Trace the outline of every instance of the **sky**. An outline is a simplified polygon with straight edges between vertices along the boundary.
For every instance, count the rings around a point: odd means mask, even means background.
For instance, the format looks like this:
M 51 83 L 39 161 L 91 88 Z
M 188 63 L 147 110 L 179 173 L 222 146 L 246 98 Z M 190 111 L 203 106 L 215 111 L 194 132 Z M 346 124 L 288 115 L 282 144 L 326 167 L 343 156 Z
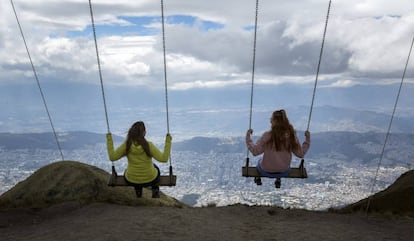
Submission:
M 252 77 L 253 41 L 256 1 L 250 0 L 205 1 L 201 0 L 165 0 L 164 13 L 166 18 L 165 36 L 168 89 L 172 94 L 184 96 L 188 93 L 212 93 L 212 98 L 234 89 L 249 89 Z M 395 95 L 395 85 L 400 82 L 414 33 L 414 5 L 411 0 L 333 0 L 331 8 L 317 87 L 323 90 L 351 89 L 357 86 L 367 86 L 365 95 L 370 96 L 369 86 L 393 86 L 390 94 Z M 85 89 L 97 87 L 93 98 L 99 98 L 99 77 L 88 0 L 13 0 L 41 86 L 45 88 L 45 96 L 53 101 L 63 96 L 65 92 L 77 93 Z M 125 91 L 133 89 L 144 93 L 160 93 L 164 87 L 164 74 L 160 1 L 148 0 L 135 1 L 131 0 L 96 0 L 92 2 L 104 85 L 109 91 L 110 103 L 121 102 Z M 303 102 L 308 102 L 315 79 L 328 5 L 328 0 L 261 0 L 259 4 L 255 74 L 255 86 L 259 89 L 295 88 L 307 90 L 309 94 Z M 38 93 L 26 90 L 28 86 L 35 86 L 34 77 L 10 1 L 0 0 L 1 25 L 0 30 L 0 85 L 4 92 L 13 92 L 13 99 L 1 100 L 1 108 L 22 108 L 23 113 L 28 107 L 42 108 L 40 101 L 33 102 L 33 98 L 39 98 Z M 405 85 L 410 86 L 414 85 L 414 61 L 410 60 L 405 78 Z M 76 108 L 82 108 L 83 101 L 72 101 Z M 182 102 L 192 103 L 192 96 Z M 243 105 L 248 104 L 248 98 L 243 97 Z M 110 92 L 117 88 L 117 94 Z M 97 101 L 93 106 L 102 104 Z

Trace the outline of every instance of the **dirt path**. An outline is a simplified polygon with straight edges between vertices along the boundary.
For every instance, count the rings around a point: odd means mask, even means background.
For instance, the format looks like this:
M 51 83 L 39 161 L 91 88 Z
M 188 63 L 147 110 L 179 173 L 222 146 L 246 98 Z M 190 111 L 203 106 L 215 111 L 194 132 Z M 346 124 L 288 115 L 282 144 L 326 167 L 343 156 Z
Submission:
M 410 240 L 414 235 L 414 219 L 398 217 L 368 217 L 359 214 L 347 215 L 299 210 L 286 210 L 268 207 L 249 207 L 243 206 L 196 208 L 146 207 L 137 207 L 114 205 L 100 203 L 82 207 L 72 203 L 67 203 L 39 211 L 27 210 L 20 210 L 0 211 L 0 226 L 1 240 L 16 241 L 28 240 L 32 241 L 65 240 L 105 240 L 109 241 L 120 240 L 124 241 L 133 240 L 319 240 Z

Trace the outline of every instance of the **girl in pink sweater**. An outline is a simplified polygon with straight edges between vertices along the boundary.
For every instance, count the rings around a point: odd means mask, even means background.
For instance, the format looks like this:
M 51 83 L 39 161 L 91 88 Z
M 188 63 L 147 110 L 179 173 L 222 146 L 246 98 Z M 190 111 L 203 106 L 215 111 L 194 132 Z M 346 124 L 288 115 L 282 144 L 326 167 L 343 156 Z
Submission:
M 264 155 L 259 161 L 257 167 L 260 173 L 265 176 L 272 177 L 274 173 L 289 175 L 290 167 L 292 157 L 292 153 L 302 159 L 310 147 L 310 131 L 305 131 L 306 140 L 301 145 L 292 126 L 287 117 L 286 113 L 283 109 L 281 110 L 274 111 L 270 120 L 272 129 L 266 132 L 254 144 L 251 139 L 252 129 L 247 130 L 246 137 L 246 143 L 250 152 L 255 156 L 262 154 Z M 260 178 L 255 178 L 255 182 L 259 185 L 261 184 Z

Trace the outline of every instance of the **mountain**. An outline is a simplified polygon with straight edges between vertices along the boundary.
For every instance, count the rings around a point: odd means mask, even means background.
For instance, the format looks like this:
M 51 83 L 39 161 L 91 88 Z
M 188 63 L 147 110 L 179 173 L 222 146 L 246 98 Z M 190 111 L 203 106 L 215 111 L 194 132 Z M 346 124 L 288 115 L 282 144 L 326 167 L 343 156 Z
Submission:
M 341 156 L 342 161 L 351 161 L 358 160 L 364 163 L 376 160 L 384 143 L 386 134 L 374 132 L 356 132 L 333 131 L 327 132 L 311 133 L 311 147 L 307 155 L 308 158 L 316 159 L 321 157 L 336 156 Z M 189 151 L 199 153 L 246 153 L 246 148 L 244 137 L 209 137 L 197 136 L 186 140 L 173 142 L 173 151 Z M 48 132 L 44 133 L 27 133 L 23 134 L 5 133 L 0 133 L 0 149 L 8 150 L 27 149 L 42 149 L 57 150 L 57 146 L 53 133 Z M 105 134 L 101 134 L 82 131 L 76 131 L 72 132 L 67 132 L 57 133 L 60 144 L 63 150 L 68 150 L 89 149 L 96 145 L 101 145 L 106 143 L 106 139 Z M 405 156 L 409 157 L 413 154 L 411 146 L 414 146 L 414 134 L 408 133 L 391 133 L 388 140 L 385 151 L 386 161 L 395 162 L 400 160 L 408 164 L 407 160 L 401 160 L 400 156 Z M 116 143 L 121 143 L 125 138 L 113 134 L 113 138 Z M 303 141 L 303 131 L 298 131 L 297 135 L 300 141 Z M 255 141 L 259 136 L 254 136 Z
M 354 132 L 386 132 L 391 117 L 392 109 L 387 110 L 371 111 L 361 110 L 353 108 L 336 107 L 328 105 L 318 106 L 314 108 L 311 123 L 311 130 L 315 130 L 319 132 L 339 131 Z M 392 128 L 393 133 L 414 133 L 413 116 L 403 116 L 404 113 L 397 111 L 394 117 Z M 300 107 L 294 108 L 288 114 L 291 121 L 300 120 L 299 122 L 295 123 L 295 126 L 305 126 L 305 121 L 303 118 L 303 113 L 310 111 L 305 107 Z
M 206 153 L 210 152 L 219 153 L 231 153 L 244 152 L 245 148 L 244 138 L 226 138 L 204 137 L 195 137 L 188 140 L 183 141 L 172 144 L 174 145 L 174 150 L 181 151 L 191 151 L 201 153 Z
M 384 143 L 386 134 L 382 133 L 368 132 L 364 133 L 354 132 L 323 132 L 311 134 L 311 147 L 307 155 L 308 158 L 315 158 L 331 156 L 341 156 L 342 161 L 348 161 L 359 160 L 362 162 L 367 162 L 378 158 L 381 148 Z M 184 141 L 173 143 L 174 150 L 179 151 L 191 151 L 199 153 L 242 153 L 246 152 L 246 147 L 244 137 L 221 138 L 207 137 L 195 137 Z M 396 133 L 390 135 L 385 150 L 387 158 L 398 160 L 398 155 L 403 155 L 403 152 L 410 156 L 412 146 L 414 146 L 414 134 Z M 304 132 L 298 130 L 297 135 L 302 142 L 303 140 Z M 252 139 L 256 140 L 260 137 L 255 135 Z
M 169 96 L 170 100 L 171 132 L 176 136 L 187 139 L 196 136 L 217 136 L 221 137 L 243 135 L 248 127 L 249 117 L 250 91 L 247 86 L 238 88 L 214 89 L 207 88 L 194 89 L 190 91 L 170 91 Z M 310 126 L 311 132 L 341 131 L 358 132 L 385 132 L 390 121 L 396 94 L 399 86 L 395 85 L 377 86 L 364 86 L 345 88 L 319 88 L 316 94 Z M 62 87 L 60 83 L 52 86 L 48 92 L 48 103 L 55 126 L 60 130 L 102 132 L 106 130 L 105 116 L 99 89 L 96 85 L 84 86 L 64 86 L 65 93 L 61 93 Z M 107 91 L 110 124 L 114 133 L 126 133 L 128 127 L 137 120 L 144 120 L 148 125 L 148 135 L 165 136 L 165 110 L 164 93 L 159 90 L 144 90 L 140 87 L 112 87 Z M 255 88 L 255 95 L 252 112 L 252 126 L 255 131 L 263 131 L 269 128 L 269 117 L 275 109 L 286 109 L 289 119 L 298 130 L 304 130 L 307 125 L 312 91 L 311 86 L 287 85 L 276 86 L 260 85 Z M 0 87 L 0 95 L 4 101 L 0 114 L 0 132 L 30 133 L 29 132 L 49 131 L 51 126 L 47 123 L 43 105 L 36 91 L 37 86 L 31 84 Z M 414 133 L 412 100 L 409 94 L 414 90 L 414 84 L 404 86 L 393 121 L 392 132 Z
M 0 208 L 4 209 L 11 208 L 42 208 L 66 202 L 76 201 L 80 204 L 87 204 L 101 202 L 124 205 L 128 205 L 139 206 L 143 205 L 148 206 L 175 206 L 180 207 L 184 205 L 176 200 L 161 193 L 161 199 L 152 199 L 150 190 L 144 189 L 143 198 L 137 199 L 134 191 L 132 187 L 110 187 L 106 185 L 110 174 L 96 167 L 82 163 L 73 161 L 59 161 L 43 167 L 8 191 L 0 196 Z
M 7 149 L 57 149 L 56 141 L 53 132 L 45 132 L 43 133 L 0 133 L 0 147 Z M 82 131 L 72 131 L 70 132 L 58 132 L 57 136 L 62 149 L 70 150 L 83 148 L 89 145 L 94 145 L 98 143 L 106 143 L 106 139 L 105 134 L 99 134 L 90 132 Z M 114 135 L 113 136 L 114 141 L 120 141 L 124 138 Z
M 412 170 L 403 174 L 392 184 L 386 189 L 360 201 L 356 203 L 348 205 L 345 207 L 339 210 L 339 212 L 344 213 L 349 213 L 353 212 L 366 211 L 367 206 L 369 201 L 369 207 L 368 212 L 373 213 L 384 213 L 395 214 L 403 216 L 409 216 L 414 217 L 414 170 Z

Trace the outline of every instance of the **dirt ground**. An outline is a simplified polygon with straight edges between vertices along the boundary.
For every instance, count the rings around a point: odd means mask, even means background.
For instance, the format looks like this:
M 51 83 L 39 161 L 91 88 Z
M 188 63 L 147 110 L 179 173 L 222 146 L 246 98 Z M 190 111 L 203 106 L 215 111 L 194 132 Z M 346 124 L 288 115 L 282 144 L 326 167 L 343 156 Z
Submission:
M 221 240 L 262 240 L 266 241 L 275 240 L 336 240 L 371 240 L 375 241 L 384 240 L 413 240 L 414 234 L 414 218 L 388 215 L 341 214 L 300 210 L 288 210 L 272 207 L 250 207 L 242 205 L 223 207 L 214 207 L 194 208 L 126 206 L 102 203 L 95 203 L 85 206 L 81 206 L 74 202 L 68 202 L 44 209 L 35 210 L 31 209 L 22 209 L 0 210 L 0 239 L 10 241 L 22 241 L 27 240 L 34 241 L 77 240 L 75 241 L 90 240 L 112 241 L 119 240 L 125 241 L 134 240 Z

